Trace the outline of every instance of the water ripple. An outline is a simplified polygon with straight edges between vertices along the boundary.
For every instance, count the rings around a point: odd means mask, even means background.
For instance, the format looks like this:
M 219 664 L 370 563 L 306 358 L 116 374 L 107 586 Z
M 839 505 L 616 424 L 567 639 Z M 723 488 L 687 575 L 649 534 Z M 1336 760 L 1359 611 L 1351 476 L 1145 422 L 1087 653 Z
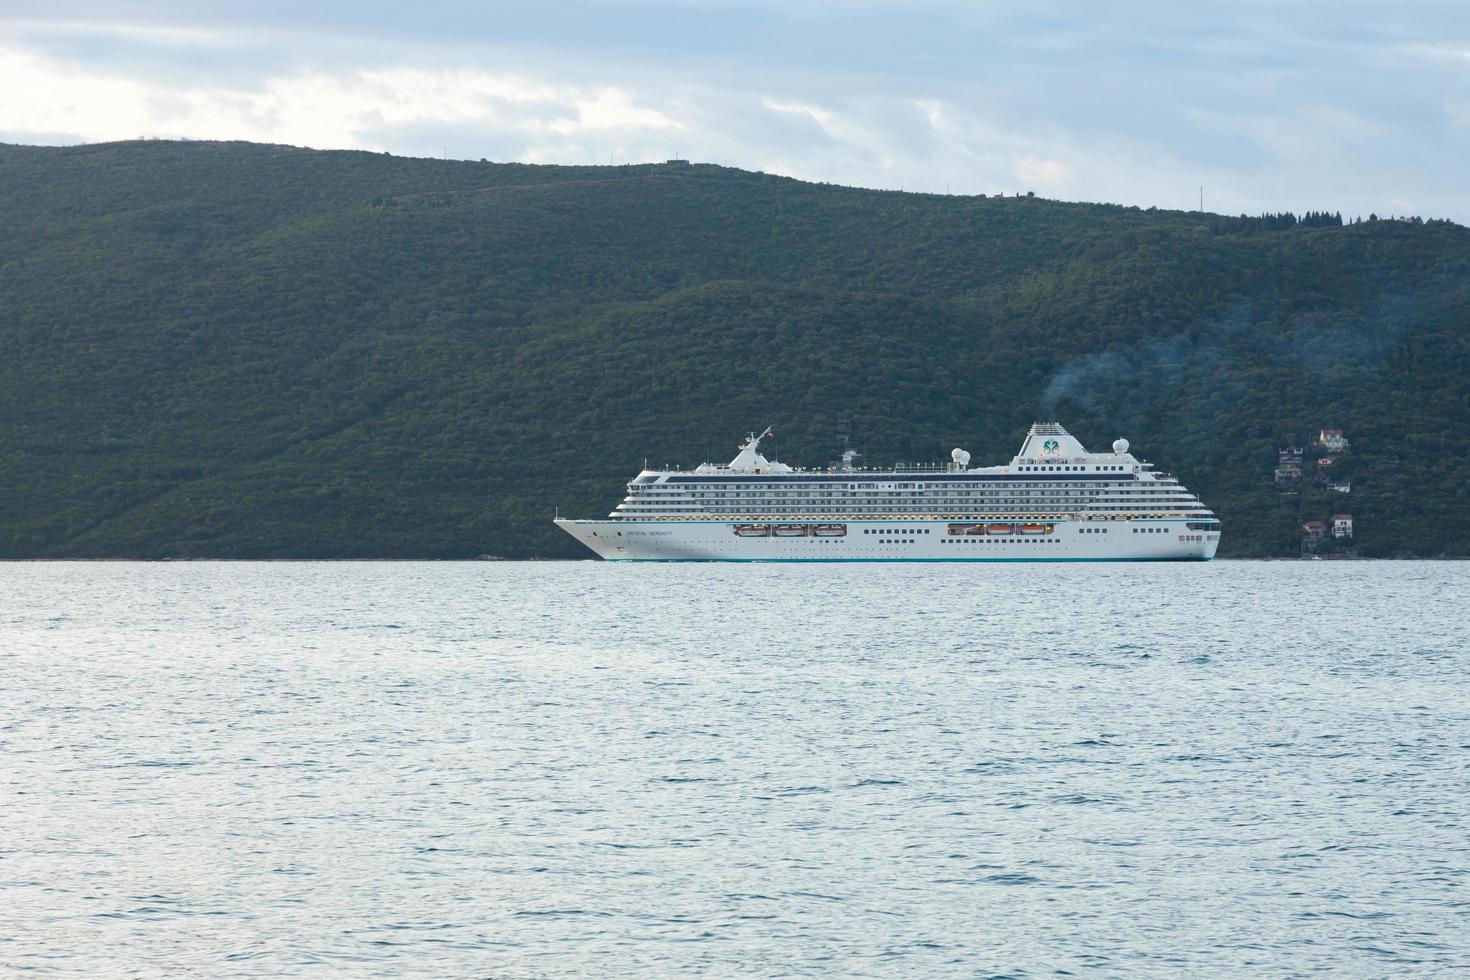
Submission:
M 0 971 L 150 976 L 1040 975 L 1448 975 L 1470 969 L 1466 753 L 1470 746 L 1470 646 L 1463 639 L 1470 579 L 1461 563 L 1214 563 L 1205 566 L 969 567 L 618 566 L 586 564 L 0 563 Z

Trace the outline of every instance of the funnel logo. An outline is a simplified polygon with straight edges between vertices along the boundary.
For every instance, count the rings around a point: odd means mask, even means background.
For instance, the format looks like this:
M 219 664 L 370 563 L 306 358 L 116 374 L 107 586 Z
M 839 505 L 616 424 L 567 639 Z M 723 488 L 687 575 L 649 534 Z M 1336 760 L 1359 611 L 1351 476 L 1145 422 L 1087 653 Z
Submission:
M 1059 451 L 1059 442 L 1055 439 L 1046 439 L 1043 444 L 1043 452 L 1047 454 L 1057 454 Z

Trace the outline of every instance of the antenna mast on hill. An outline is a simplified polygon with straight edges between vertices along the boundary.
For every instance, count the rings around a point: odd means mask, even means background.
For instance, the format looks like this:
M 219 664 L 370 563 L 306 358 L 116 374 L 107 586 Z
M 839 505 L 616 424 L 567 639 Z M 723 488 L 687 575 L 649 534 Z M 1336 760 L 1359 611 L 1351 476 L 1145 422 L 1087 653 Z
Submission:
M 1204 201 L 1203 188 L 1201 185 L 1200 190 L 1200 200 L 1199 209 L 1202 213 L 1204 210 Z

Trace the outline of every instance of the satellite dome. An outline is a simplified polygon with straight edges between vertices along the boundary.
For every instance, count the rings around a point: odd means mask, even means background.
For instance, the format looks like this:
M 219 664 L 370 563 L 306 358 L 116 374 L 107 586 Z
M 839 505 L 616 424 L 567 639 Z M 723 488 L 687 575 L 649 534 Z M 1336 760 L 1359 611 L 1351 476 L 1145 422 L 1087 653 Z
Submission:
M 1129 441 L 1123 438 L 1119 438 L 1113 442 L 1112 447 L 1115 454 L 1123 454 L 1127 452 L 1129 448 Z
M 971 458 L 970 453 L 960 448 L 956 448 L 952 450 L 951 457 L 954 462 L 960 466 L 966 466 Z

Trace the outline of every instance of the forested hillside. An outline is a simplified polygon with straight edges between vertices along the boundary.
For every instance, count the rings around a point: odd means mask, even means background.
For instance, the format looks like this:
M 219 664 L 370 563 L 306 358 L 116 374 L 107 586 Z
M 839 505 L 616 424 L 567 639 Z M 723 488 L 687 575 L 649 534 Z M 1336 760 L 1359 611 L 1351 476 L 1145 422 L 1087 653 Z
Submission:
M 605 515 L 643 461 L 690 464 L 729 457 L 745 430 L 774 424 L 786 462 L 825 465 L 846 419 L 868 465 L 943 458 L 960 445 L 982 462 L 1007 461 L 1033 419 L 1058 419 L 1092 447 L 1126 435 L 1137 454 L 1181 476 L 1226 522 L 1221 555 L 1295 555 L 1300 522 L 1342 510 L 1355 514 L 1358 551 L 1370 555 L 1470 555 L 1470 458 L 1463 429 L 1470 412 L 1470 230 L 1444 222 L 1246 219 L 1009 197 L 974 198 L 853 190 L 704 165 L 560 167 L 424 160 L 246 144 L 141 142 L 67 148 L 0 147 L 0 556 L 578 556 L 578 547 L 550 524 L 551 515 Z M 1344 429 L 1352 448 L 1333 468 L 1346 496 L 1305 481 L 1286 497 L 1271 481 L 1277 446 L 1306 444 L 1324 425 Z

